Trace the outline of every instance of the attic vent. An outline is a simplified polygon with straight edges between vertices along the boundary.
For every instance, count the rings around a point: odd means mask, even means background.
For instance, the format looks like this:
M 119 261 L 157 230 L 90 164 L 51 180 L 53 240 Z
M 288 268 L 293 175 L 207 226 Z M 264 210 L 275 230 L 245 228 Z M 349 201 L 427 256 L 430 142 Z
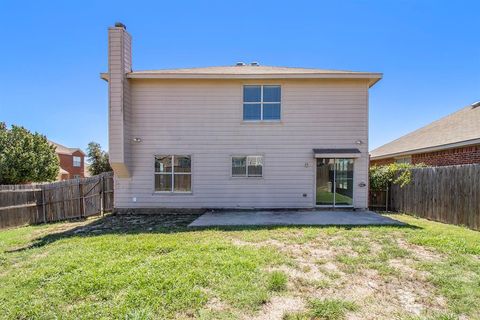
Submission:
M 250 65 L 253 66 L 259 66 L 259 63 L 257 62 L 251 62 Z
M 478 101 L 471 104 L 472 108 L 475 108 L 480 107 L 480 101 Z
M 247 65 L 243 62 L 238 62 L 237 61 L 236 66 L 244 66 Z

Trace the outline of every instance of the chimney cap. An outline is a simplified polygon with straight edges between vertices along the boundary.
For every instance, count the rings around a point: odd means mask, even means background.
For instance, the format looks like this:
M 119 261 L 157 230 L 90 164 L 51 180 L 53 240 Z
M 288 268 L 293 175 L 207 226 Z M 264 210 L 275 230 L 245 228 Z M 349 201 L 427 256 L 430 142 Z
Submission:
M 127 29 L 125 25 L 121 22 L 116 22 L 115 25 L 115 27 L 119 27 L 125 29 L 125 30 Z
M 471 104 L 472 108 L 473 109 L 479 107 L 480 107 L 480 101 L 476 101 L 478 102 L 475 102 Z
M 253 61 L 255 62 L 251 62 L 250 65 L 253 66 L 259 66 L 259 62 Z
M 247 65 L 243 62 L 236 62 L 236 66 L 244 66 Z

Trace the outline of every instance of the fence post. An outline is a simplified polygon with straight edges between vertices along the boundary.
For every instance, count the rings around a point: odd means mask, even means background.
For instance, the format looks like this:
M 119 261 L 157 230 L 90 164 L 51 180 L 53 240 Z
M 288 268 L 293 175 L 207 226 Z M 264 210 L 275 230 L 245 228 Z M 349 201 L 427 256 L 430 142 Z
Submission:
M 104 215 L 104 176 L 102 173 L 101 180 L 100 197 L 100 207 L 102 218 Z
M 41 189 L 42 199 L 43 222 L 46 223 L 46 212 L 45 189 L 45 185 L 41 185 Z
M 81 179 L 78 179 L 79 193 L 79 198 L 80 204 L 79 202 L 80 208 L 80 215 L 82 219 L 85 215 L 85 205 L 84 200 L 83 185 L 80 180 Z
M 386 207 L 385 205 L 386 209 L 386 212 L 388 212 L 388 204 L 389 200 L 388 202 L 389 194 L 389 187 L 387 184 L 386 193 Z

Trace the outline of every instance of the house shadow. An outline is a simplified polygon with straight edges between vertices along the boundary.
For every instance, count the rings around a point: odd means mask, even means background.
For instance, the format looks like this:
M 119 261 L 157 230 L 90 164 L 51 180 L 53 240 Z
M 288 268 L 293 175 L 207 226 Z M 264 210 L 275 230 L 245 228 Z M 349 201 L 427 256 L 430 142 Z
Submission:
M 34 248 L 42 247 L 63 239 L 77 237 L 96 237 L 106 235 L 153 234 L 166 234 L 195 232 L 209 230 L 230 232 L 237 231 L 273 230 L 291 228 L 329 228 L 333 227 L 345 230 L 372 228 L 378 227 L 396 229 L 400 228 L 415 229 L 422 229 L 419 227 L 406 224 L 404 225 L 293 225 L 267 225 L 225 226 L 189 227 L 188 225 L 202 215 L 200 214 L 182 214 L 118 215 L 110 214 L 102 217 L 91 220 L 83 220 L 87 223 L 75 226 L 69 229 L 51 233 L 38 238 L 26 246 L 4 251 L 7 253 L 19 252 Z M 73 220 L 72 222 L 81 222 L 81 220 Z

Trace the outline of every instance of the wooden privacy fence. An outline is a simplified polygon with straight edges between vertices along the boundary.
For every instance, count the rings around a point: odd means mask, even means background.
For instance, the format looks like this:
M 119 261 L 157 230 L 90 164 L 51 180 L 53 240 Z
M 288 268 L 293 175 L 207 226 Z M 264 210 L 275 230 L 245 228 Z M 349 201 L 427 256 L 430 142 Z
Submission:
M 441 222 L 458 225 L 463 225 L 476 230 L 480 230 L 480 164 L 418 168 L 412 169 L 412 181 L 407 185 L 402 188 L 398 185 L 393 185 L 389 188 L 388 203 L 388 209 L 409 214 L 413 214 L 420 217 Z
M 87 178 L 68 180 L 44 184 L 18 185 L 0 185 L 0 229 L 28 224 L 34 224 L 86 217 L 99 214 L 113 209 L 113 171 L 95 176 Z

